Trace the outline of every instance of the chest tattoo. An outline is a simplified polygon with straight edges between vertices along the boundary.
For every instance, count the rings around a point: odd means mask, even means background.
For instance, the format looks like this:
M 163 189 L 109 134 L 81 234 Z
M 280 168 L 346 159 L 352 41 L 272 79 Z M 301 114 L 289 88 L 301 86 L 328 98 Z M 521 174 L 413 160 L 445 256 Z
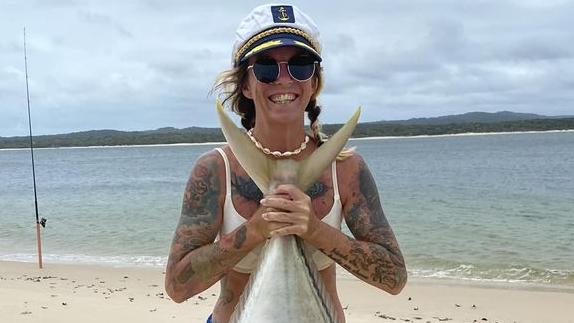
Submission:
M 231 184 L 232 188 L 234 194 L 237 194 L 247 200 L 252 201 L 259 203 L 259 201 L 263 198 L 263 194 L 252 179 L 246 176 L 239 176 L 232 172 Z M 315 182 L 307 189 L 305 193 L 312 199 L 314 199 L 323 196 L 327 191 L 326 185 L 321 182 Z
M 232 173 L 231 183 L 233 192 L 241 196 L 247 200 L 256 202 L 257 204 L 264 196 L 255 183 L 251 178 L 247 177 L 238 176 L 234 173 Z
M 312 199 L 314 199 L 318 197 L 320 197 L 326 193 L 327 189 L 325 185 L 321 182 L 315 182 L 306 190 L 306 194 Z

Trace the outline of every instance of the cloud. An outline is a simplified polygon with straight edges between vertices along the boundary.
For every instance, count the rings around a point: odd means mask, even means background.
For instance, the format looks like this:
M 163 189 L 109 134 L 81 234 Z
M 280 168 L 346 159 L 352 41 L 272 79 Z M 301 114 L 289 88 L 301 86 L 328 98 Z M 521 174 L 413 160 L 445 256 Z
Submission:
M 125 28 L 122 24 L 115 20 L 110 16 L 103 14 L 97 13 L 92 11 L 88 11 L 80 10 L 78 14 L 81 20 L 83 20 L 88 23 L 93 24 L 98 28 L 110 28 L 114 30 L 124 37 L 129 38 L 133 38 L 133 34 Z
M 546 114 L 572 114 L 574 67 L 574 48 L 571 18 L 574 14 L 574 4 L 569 1 L 457 1 L 453 0 L 379 1 L 369 0 L 360 3 L 333 1 L 328 3 L 293 1 L 316 21 L 320 28 L 323 45 L 325 87 L 319 101 L 324 105 L 321 122 L 343 122 L 357 105 L 364 106 L 363 121 L 433 116 L 479 110 L 488 111 L 510 110 Z M 93 129 L 143 130 L 162 127 L 217 126 L 210 90 L 218 73 L 229 68 L 234 31 L 239 22 L 259 1 L 219 3 L 208 1 L 117 1 L 105 0 L 94 2 L 52 0 L 48 1 L 2 1 L 0 9 L 0 136 L 23 135 L 26 129 L 24 70 L 22 52 L 22 26 L 27 26 L 32 108 L 36 133 L 57 133 Z

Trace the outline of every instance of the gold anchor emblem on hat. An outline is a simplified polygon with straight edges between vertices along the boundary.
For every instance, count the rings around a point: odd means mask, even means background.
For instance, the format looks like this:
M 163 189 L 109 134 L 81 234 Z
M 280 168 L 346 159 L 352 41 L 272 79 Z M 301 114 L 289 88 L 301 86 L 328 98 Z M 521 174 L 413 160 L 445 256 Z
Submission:
M 280 7 L 278 10 L 279 14 L 278 19 L 282 21 L 286 21 L 290 19 L 288 15 L 287 16 L 287 11 L 284 7 Z

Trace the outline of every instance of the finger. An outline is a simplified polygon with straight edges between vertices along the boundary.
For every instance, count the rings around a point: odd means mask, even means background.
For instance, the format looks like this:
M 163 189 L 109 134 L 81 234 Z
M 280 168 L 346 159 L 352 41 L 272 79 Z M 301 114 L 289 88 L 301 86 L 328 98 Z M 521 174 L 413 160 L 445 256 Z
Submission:
M 287 227 L 292 225 L 292 224 L 281 222 L 269 222 L 267 226 L 267 230 L 270 232 Z
M 307 196 L 300 188 L 295 185 L 291 184 L 282 184 L 278 186 L 277 186 L 275 190 L 274 189 L 273 194 L 285 194 L 289 195 L 292 199 L 299 199 L 303 198 Z
M 274 197 L 279 198 L 283 198 L 290 199 L 290 198 L 289 194 L 284 193 L 280 193 L 278 194 L 268 194 L 263 197 L 265 198 Z
M 291 200 L 280 197 L 266 197 L 260 201 L 261 205 L 266 206 L 264 207 L 279 209 L 287 211 L 292 211 L 296 209 L 295 205 L 294 204 Z
M 268 238 L 272 237 L 272 235 L 271 233 L 277 230 L 279 230 L 286 227 L 291 226 L 291 224 L 280 222 L 269 222 L 266 228 L 266 232 L 265 237 Z
M 291 226 L 287 226 L 271 231 L 270 234 L 272 236 L 283 236 L 293 234 L 293 235 L 297 235 L 302 234 L 304 230 L 301 226 L 295 225 L 289 225 Z
M 270 221 L 293 224 L 292 223 L 296 220 L 292 215 L 292 214 L 284 212 L 267 212 L 262 215 L 265 220 Z

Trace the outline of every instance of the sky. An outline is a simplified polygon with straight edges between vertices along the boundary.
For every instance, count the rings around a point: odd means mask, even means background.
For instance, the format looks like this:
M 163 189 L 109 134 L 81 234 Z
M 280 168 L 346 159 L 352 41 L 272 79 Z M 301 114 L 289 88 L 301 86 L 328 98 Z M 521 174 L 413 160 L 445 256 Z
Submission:
M 323 110 L 319 118 L 322 123 L 340 123 L 345 121 L 358 105 L 363 107 L 362 121 L 395 120 L 482 111 L 486 112 L 509 111 L 550 115 L 574 115 L 574 1 L 544 0 L 440 0 L 346 1 L 291 1 L 315 20 L 321 33 L 321 38 L 325 86 L 319 100 Z M 97 129 L 148 130 L 164 127 L 218 127 L 214 106 L 216 95 L 209 93 L 218 74 L 231 67 L 231 52 L 238 23 L 261 1 L 121 0 L 0 0 L 0 136 L 26 136 L 28 131 L 23 41 L 23 30 L 26 26 L 29 79 L 34 134 L 55 134 Z

